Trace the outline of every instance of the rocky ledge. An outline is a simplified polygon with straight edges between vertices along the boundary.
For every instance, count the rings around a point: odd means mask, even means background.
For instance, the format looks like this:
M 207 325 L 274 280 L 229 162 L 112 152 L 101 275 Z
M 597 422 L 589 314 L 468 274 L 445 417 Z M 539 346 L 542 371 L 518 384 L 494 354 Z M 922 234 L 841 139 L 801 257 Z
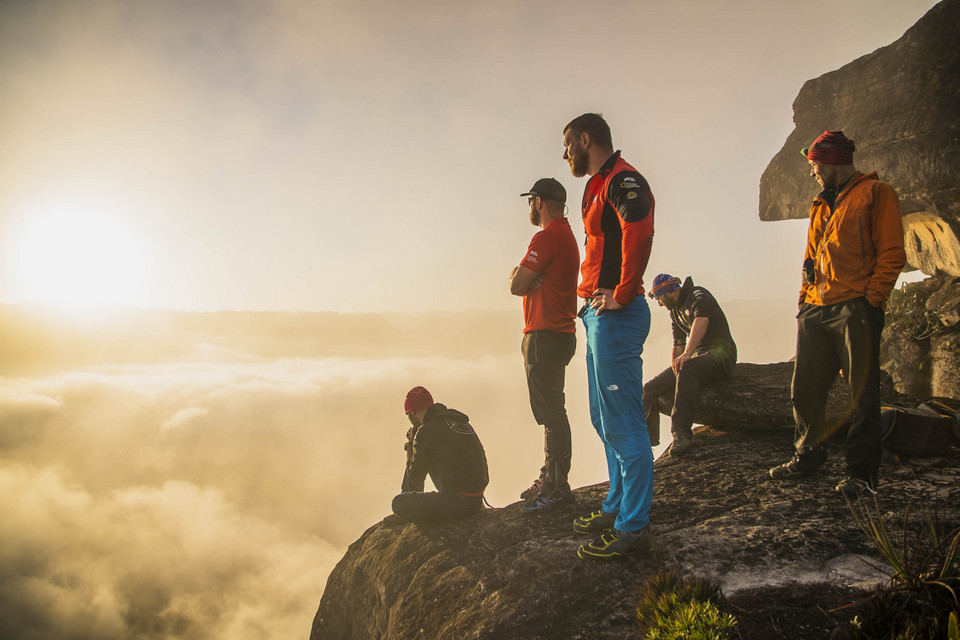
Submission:
M 462 523 L 437 528 L 373 525 L 350 548 L 330 576 L 312 627 L 311 640 L 416 639 L 598 639 L 635 638 L 634 609 L 638 588 L 651 574 L 666 569 L 717 578 L 745 637 L 820 638 L 853 614 L 836 609 L 859 598 L 858 587 L 885 578 L 876 568 L 884 566 L 861 533 L 845 502 L 833 490 L 842 473 L 842 447 L 832 444 L 830 460 L 817 475 L 799 482 L 778 482 L 768 477 L 767 469 L 787 459 L 791 452 L 791 429 L 725 430 L 704 427 L 696 431 L 697 447 L 678 464 L 657 463 L 651 526 L 657 545 L 648 557 L 609 563 L 586 562 L 576 556 L 577 547 L 586 540 L 570 529 L 574 515 L 598 508 L 607 486 L 600 484 L 576 490 L 577 503 L 537 515 L 522 515 L 517 504 L 485 511 Z M 960 494 L 960 451 L 953 445 L 947 457 L 885 463 L 881 471 L 880 511 L 895 530 L 900 527 L 908 504 L 930 498 L 957 505 Z

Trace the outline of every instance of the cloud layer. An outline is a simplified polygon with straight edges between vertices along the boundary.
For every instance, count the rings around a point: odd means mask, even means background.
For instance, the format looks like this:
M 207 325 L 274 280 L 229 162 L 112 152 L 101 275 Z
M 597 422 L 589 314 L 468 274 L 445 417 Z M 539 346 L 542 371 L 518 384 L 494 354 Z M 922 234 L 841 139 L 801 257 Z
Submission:
M 487 497 L 496 505 L 507 504 L 535 476 L 542 454 L 542 432 L 531 420 L 518 355 L 466 360 L 440 358 L 346 359 L 292 359 L 239 363 L 191 363 L 89 367 L 40 377 L 0 379 L 0 554 L 0 636 L 23 638 L 256 638 L 306 635 L 327 575 L 350 542 L 389 512 L 389 501 L 399 489 L 403 462 L 402 396 L 413 384 L 426 384 L 440 400 L 469 413 L 486 446 L 493 480 Z M 575 391 L 571 393 L 571 414 L 579 417 L 575 445 L 594 454 L 577 454 L 579 477 L 601 482 L 604 467 L 595 436 L 583 417 L 584 404 Z
M 386 514 L 403 477 L 404 395 L 414 384 L 429 387 L 437 400 L 468 413 L 484 444 L 490 466 L 489 502 L 507 506 L 534 479 L 542 462 L 542 430 L 531 418 L 520 352 L 519 313 L 389 315 L 133 312 L 65 319 L 22 308 L 0 307 L 0 332 L 5 378 L 0 378 L 0 578 L 0 636 L 29 639 L 118 638 L 252 639 L 306 636 L 327 576 L 349 544 Z M 572 486 L 603 482 L 607 473 L 601 446 L 589 421 L 581 334 L 579 352 L 567 369 L 566 396 L 573 432 Z M 765 329 L 740 347 L 754 361 L 775 360 L 792 345 L 792 314 L 740 303 L 728 305 L 735 336 L 752 335 L 748 326 L 759 321 Z M 667 315 L 656 308 L 645 354 L 647 379 L 666 365 L 671 345 Z

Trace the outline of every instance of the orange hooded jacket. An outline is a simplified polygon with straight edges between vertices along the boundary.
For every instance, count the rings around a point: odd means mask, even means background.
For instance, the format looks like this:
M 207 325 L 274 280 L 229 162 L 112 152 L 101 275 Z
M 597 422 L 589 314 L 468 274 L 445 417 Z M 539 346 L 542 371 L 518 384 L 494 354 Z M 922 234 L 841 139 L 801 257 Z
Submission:
M 826 201 L 818 194 L 811 206 L 807 245 L 804 258 L 814 260 L 814 284 L 802 280 L 799 301 L 824 306 L 863 296 L 874 307 L 884 307 L 905 262 L 902 218 L 897 196 L 891 186 L 879 180 L 876 173 L 864 174 L 857 172 L 838 196 L 832 213 Z

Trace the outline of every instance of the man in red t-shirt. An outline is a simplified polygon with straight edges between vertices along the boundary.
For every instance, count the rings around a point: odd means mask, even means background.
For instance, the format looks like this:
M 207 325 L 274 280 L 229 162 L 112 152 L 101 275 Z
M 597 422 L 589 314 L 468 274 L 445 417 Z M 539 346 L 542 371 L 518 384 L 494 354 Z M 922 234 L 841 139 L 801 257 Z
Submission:
M 576 290 L 579 267 L 579 250 L 569 222 L 564 216 L 566 192 L 562 184 L 552 178 L 544 178 L 537 181 L 530 191 L 521 195 L 527 197 L 530 205 L 530 222 L 542 230 L 535 234 L 521 263 L 511 273 L 510 290 L 513 295 L 522 296 L 525 326 L 522 347 L 531 408 L 538 423 L 545 428 L 545 462 L 537 479 L 530 488 L 521 493 L 523 512 L 536 513 L 574 499 L 568 480 L 571 457 L 571 431 L 565 408 L 564 383 L 566 367 L 576 350 L 575 321 L 577 310 Z

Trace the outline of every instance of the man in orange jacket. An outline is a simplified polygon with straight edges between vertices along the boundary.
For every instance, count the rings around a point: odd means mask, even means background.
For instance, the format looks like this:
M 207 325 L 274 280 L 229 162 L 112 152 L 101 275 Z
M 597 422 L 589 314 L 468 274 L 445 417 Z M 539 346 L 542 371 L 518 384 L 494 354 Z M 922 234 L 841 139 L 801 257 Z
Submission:
M 849 386 L 853 405 L 846 442 L 846 460 L 849 476 L 837 485 L 837 491 L 850 498 L 876 489 L 881 453 L 879 382 L 879 344 L 884 321 L 884 307 L 905 262 L 902 221 L 897 195 L 889 185 L 879 180 L 876 173 L 863 174 L 853 167 L 854 143 L 840 131 L 826 131 L 808 148 L 802 150 L 811 168 L 810 175 L 824 188 L 812 203 L 799 300 L 797 352 L 791 389 L 796 427 L 796 455 L 788 462 L 770 470 L 772 478 L 785 479 L 808 476 L 827 460 L 824 444 L 835 430 L 825 423 L 826 398 L 839 371 L 843 371 Z

